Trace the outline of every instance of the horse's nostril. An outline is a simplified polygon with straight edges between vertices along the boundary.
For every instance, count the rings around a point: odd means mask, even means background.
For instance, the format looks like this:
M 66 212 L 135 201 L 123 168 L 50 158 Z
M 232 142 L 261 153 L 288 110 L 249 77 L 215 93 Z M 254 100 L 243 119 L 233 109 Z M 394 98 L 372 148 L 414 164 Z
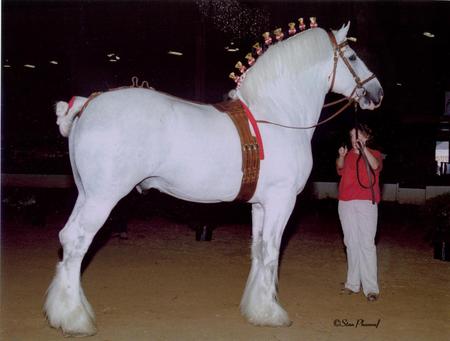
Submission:
M 382 98 L 377 99 L 379 98 L 376 99 L 372 98 L 372 102 L 374 105 L 378 105 L 380 103 L 381 99 Z
M 378 91 L 377 95 L 375 95 L 375 92 L 369 95 L 368 97 L 372 103 L 376 106 L 378 106 L 381 102 L 383 98 L 384 94 L 383 90 L 381 87 Z
M 367 99 L 371 101 L 375 106 L 379 105 L 382 99 L 382 92 L 381 90 L 381 95 L 379 91 L 377 96 L 374 94 L 369 94 L 367 97 Z

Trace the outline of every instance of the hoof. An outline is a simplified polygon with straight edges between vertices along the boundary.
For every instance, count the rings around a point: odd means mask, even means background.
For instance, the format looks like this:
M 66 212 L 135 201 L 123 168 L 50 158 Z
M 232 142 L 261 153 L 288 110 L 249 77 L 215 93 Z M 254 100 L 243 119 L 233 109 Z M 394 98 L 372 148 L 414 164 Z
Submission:
M 255 321 L 249 320 L 250 323 L 256 326 L 271 327 L 277 328 L 280 327 L 290 327 L 293 323 L 294 322 L 288 319 L 287 320 L 279 321 Z
M 63 336 L 66 337 L 74 337 L 78 338 L 83 337 L 87 337 L 95 335 L 97 332 L 96 328 L 95 327 L 93 331 L 85 332 L 74 331 L 74 332 L 67 331 L 63 331 Z
M 69 337 L 76 337 L 91 336 L 96 334 L 97 330 L 95 324 L 95 317 L 93 309 L 87 300 L 81 287 L 70 290 L 67 290 L 67 285 L 64 284 L 65 277 L 62 275 L 61 265 L 58 264 L 57 273 L 48 290 L 43 311 L 50 326 L 56 329 L 61 329 L 64 336 Z
M 290 320 L 288 315 L 286 311 L 278 305 L 275 305 L 266 310 L 245 311 L 245 309 L 241 310 L 242 314 L 247 318 L 250 323 L 257 326 L 278 327 L 287 327 L 291 326 L 293 322 Z
M 378 300 L 379 296 L 379 294 L 374 293 L 370 293 L 367 295 L 367 299 L 369 302 L 373 302 Z
M 57 329 L 61 329 L 62 333 L 64 337 L 83 337 L 95 335 L 97 333 L 97 329 L 94 320 L 91 315 L 85 312 L 84 314 L 80 315 L 72 314 L 68 315 L 63 319 L 57 320 L 51 319 L 47 313 L 47 321 L 51 327 Z

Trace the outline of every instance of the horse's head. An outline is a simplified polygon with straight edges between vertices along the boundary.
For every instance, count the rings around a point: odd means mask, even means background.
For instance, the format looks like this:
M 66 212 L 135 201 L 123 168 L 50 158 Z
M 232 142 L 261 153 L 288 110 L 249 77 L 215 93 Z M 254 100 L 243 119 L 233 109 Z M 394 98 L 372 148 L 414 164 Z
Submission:
M 329 34 L 334 50 L 333 70 L 329 77 L 330 81 L 330 90 L 356 100 L 362 109 L 368 109 L 372 110 L 378 107 L 381 103 L 383 96 L 383 90 L 380 83 L 373 73 L 369 70 L 361 59 L 357 56 L 355 52 L 348 44 L 347 34 L 350 26 L 350 21 L 347 25 L 343 25 L 340 30 L 331 32 Z

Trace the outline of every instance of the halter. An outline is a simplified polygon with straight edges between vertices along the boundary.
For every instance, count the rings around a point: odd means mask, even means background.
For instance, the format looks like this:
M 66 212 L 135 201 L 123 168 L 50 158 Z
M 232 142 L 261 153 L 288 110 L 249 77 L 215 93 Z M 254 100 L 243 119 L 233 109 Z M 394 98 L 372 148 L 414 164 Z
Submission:
M 343 52 L 343 48 L 348 45 L 348 39 L 344 40 L 342 43 L 338 44 L 334 35 L 330 30 L 328 35 L 333 47 L 333 51 L 334 55 L 333 60 L 334 62 L 332 74 L 332 80 L 330 85 L 329 92 L 333 90 L 335 80 L 337 65 L 339 56 L 345 64 L 352 75 L 356 83 L 355 87 L 351 93 L 348 97 L 349 99 L 352 98 L 355 93 L 358 98 L 363 97 L 366 93 L 366 89 L 362 86 L 376 77 L 375 74 L 373 74 L 364 80 L 362 82 L 359 77 L 354 70 L 351 65 L 347 58 L 345 57 Z M 357 92 L 361 89 L 362 91 Z

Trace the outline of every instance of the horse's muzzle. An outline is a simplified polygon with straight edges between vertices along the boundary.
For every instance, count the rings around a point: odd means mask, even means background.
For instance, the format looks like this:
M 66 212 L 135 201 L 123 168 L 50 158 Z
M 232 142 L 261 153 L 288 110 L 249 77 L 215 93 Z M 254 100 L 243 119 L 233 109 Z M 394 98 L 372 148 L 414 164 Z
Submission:
M 376 96 L 373 96 L 369 94 L 370 98 L 370 99 L 375 106 L 379 106 L 381 103 L 384 96 L 384 93 L 382 88 L 379 88 L 378 92 Z
M 364 109 L 372 110 L 380 106 L 384 95 L 383 89 L 381 87 L 377 87 L 377 89 L 372 89 L 370 88 L 366 89 L 366 93 L 361 97 L 360 98 L 359 103 L 361 108 Z

